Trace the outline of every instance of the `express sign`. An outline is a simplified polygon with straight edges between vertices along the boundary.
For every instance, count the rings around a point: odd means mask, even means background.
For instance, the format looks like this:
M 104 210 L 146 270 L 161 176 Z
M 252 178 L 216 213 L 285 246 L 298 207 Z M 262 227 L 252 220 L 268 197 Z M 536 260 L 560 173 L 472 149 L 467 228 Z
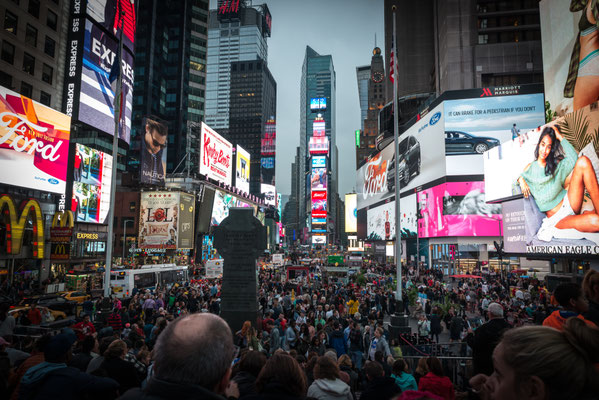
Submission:
M 226 140 L 207 125 L 202 122 L 201 127 L 201 156 L 199 172 L 208 177 L 224 183 L 230 185 L 232 180 L 232 159 L 233 147 L 231 143 Z

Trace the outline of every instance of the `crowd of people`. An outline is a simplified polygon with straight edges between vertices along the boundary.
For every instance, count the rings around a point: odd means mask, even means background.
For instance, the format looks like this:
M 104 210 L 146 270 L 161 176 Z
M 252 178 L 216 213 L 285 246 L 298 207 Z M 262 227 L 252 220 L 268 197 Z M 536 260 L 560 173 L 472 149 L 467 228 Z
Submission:
M 489 276 L 484 279 L 451 279 L 436 271 L 424 271 L 408 267 L 404 270 L 402 311 L 396 309 L 392 266 L 370 264 L 368 272 L 374 277 L 365 283 L 357 277 L 347 283 L 322 281 L 317 264 L 313 266 L 309 278 L 286 283 L 275 269 L 262 269 L 259 274 L 259 319 L 247 321 L 234 332 L 220 316 L 220 281 L 199 279 L 137 292 L 129 299 L 107 298 L 84 302 L 77 322 L 56 335 L 44 334 L 34 339 L 16 334 L 17 324 L 8 312 L 10 304 L 4 302 L 0 309 L 0 397 L 15 399 L 168 399 L 172 398 L 231 399 L 453 399 L 462 396 L 485 399 L 595 399 L 599 390 L 599 327 L 599 272 L 588 270 L 582 285 L 562 283 L 550 293 L 539 280 L 512 276 L 505 280 Z M 470 382 L 458 386 L 451 366 L 420 345 L 424 343 L 441 346 L 467 342 L 469 351 L 459 356 L 470 365 Z M 410 314 L 418 335 L 394 336 L 388 318 L 396 312 Z M 405 355 L 412 349 L 418 350 L 418 357 Z

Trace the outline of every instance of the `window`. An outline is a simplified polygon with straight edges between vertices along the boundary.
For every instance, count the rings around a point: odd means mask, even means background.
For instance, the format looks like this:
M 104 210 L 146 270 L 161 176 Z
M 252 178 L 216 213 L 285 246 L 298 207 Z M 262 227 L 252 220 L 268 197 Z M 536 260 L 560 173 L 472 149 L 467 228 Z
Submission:
M 48 64 L 43 64 L 42 73 L 42 81 L 43 81 L 51 85 L 53 81 L 53 68 L 47 65 Z
M 54 30 L 57 30 L 57 14 L 53 12 L 50 10 L 48 10 L 47 15 L 47 21 L 46 23 L 48 27 Z
M 32 92 L 33 88 L 32 85 L 28 84 L 25 82 L 21 82 L 21 87 L 20 94 L 27 97 L 31 98 L 32 96 Z
M 51 57 L 55 57 L 55 51 L 56 43 L 53 39 L 48 36 L 45 37 L 44 52 Z
M 34 75 L 35 71 L 35 58 L 27 53 L 24 53 L 23 59 L 22 70 L 27 73 L 31 75 Z
M 134 212 L 136 209 L 136 202 L 130 202 L 130 204 L 129 208 L 131 212 Z
M 12 88 L 12 76 L 4 72 L 0 71 L 0 86 L 3 86 L 7 88 Z
M 37 45 L 37 36 L 38 32 L 36 28 L 29 24 L 28 23 L 26 27 L 25 42 L 28 44 L 34 47 L 38 46 Z
M 17 16 L 10 12 L 10 11 L 6 10 L 5 12 L 4 25 L 4 29 L 9 32 L 15 35 L 16 35 L 17 30 L 18 20 Z
M 2 46 L 1 56 L 0 57 L 3 61 L 13 64 L 14 62 L 15 46 L 10 43 L 6 41 L 3 41 Z
M 51 100 L 51 95 L 43 91 L 41 91 L 40 96 L 40 103 L 41 103 L 47 106 L 50 106 Z
M 40 5 L 40 1 L 38 0 L 29 0 L 28 7 L 28 13 L 37 18 L 39 18 Z

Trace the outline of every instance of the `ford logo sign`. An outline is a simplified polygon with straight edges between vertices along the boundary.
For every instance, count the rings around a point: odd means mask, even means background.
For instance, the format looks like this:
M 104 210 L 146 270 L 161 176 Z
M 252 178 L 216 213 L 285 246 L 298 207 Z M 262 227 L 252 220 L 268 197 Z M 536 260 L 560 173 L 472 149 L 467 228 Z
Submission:
M 48 182 L 51 184 L 55 185 L 59 183 L 59 181 L 57 179 L 51 178 L 47 180 L 49 181 Z
M 441 118 L 441 114 L 440 112 L 436 112 L 431 118 L 429 122 L 430 125 L 435 125 Z

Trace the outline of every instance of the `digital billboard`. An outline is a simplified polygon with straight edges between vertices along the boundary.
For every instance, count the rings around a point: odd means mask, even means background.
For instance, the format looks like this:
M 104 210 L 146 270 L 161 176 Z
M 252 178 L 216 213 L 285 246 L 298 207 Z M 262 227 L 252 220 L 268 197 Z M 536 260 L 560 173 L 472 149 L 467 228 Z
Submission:
M 328 154 L 329 150 L 329 142 L 327 136 L 319 137 L 311 136 L 309 142 L 309 154 Z
M 477 181 L 475 182 L 447 182 L 424 190 L 417 193 L 418 211 L 418 233 L 421 238 L 455 236 L 501 236 L 501 224 L 502 217 L 500 205 L 486 203 L 484 188 L 484 182 Z
M 400 227 L 402 234 L 402 238 L 415 238 L 417 234 L 417 224 L 418 220 L 417 205 L 417 196 L 415 193 L 401 198 L 400 205 L 400 212 L 401 216 L 400 221 L 401 226 Z
M 543 93 L 505 96 L 482 97 L 444 101 L 444 127 L 447 175 L 470 175 L 481 174 L 484 168 L 482 154 L 486 151 L 518 136 L 545 123 L 544 98 Z
M 311 98 L 310 101 L 310 108 L 312 111 L 325 110 L 326 110 L 327 106 L 327 99 L 325 98 Z
M 231 185 L 232 175 L 232 152 L 233 148 L 231 143 L 226 140 L 220 135 L 203 122 L 201 123 L 200 154 L 200 162 L 199 173 L 204 175 L 212 179 Z
M 152 117 L 147 117 L 142 120 L 142 124 L 144 135 L 141 139 L 141 153 L 140 176 L 140 182 L 147 184 L 164 186 L 165 182 L 166 165 L 167 157 L 168 130 L 165 124 Z
M 261 184 L 261 192 L 264 196 L 265 202 L 268 205 L 276 206 L 276 191 L 275 186 L 266 184 Z
M 485 173 L 486 189 L 493 192 L 492 200 L 499 201 L 522 198 L 521 205 L 511 204 L 522 208 L 508 211 L 514 213 L 523 211 L 524 219 L 526 252 L 533 254 L 599 254 L 599 226 L 596 222 L 598 199 L 596 193 L 599 160 L 596 149 L 599 142 L 599 110 L 595 103 L 568 114 L 524 135 L 522 139 L 509 142 L 485 154 Z
M 85 35 L 83 53 L 83 61 L 80 86 L 78 120 L 87 124 L 108 134 L 113 135 L 115 127 L 114 110 L 114 94 L 109 79 L 110 72 L 113 64 L 117 58 L 118 42 L 89 20 L 85 20 Z M 124 100 L 123 109 L 123 120 L 126 124 L 119 129 L 119 138 L 129 143 L 130 141 L 132 98 L 134 76 L 133 67 L 133 55 L 128 51 L 123 49 L 121 63 Z
M 238 144 L 236 150 L 236 172 L 235 187 L 236 187 L 246 193 L 250 193 L 250 154 L 240 146 Z
M 551 111 L 558 116 L 563 116 L 599 100 L 599 90 L 596 71 L 599 65 L 599 59 L 597 55 L 596 37 L 594 15 L 589 21 L 589 15 L 598 13 L 595 6 L 588 1 L 578 1 L 544 0 L 538 4 L 541 24 L 542 57 L 545 97 Z
M 312 168 L 326 168 L 326 156 L 313 156 L 312 159 L 312 165 L 311 163 Z
M 369 208 L 367 212 L 367 239 L 371 241 L 384 240 L 395 240 L 396 236 L 395 229 L 395 201 L 391 201 L 377 207 Z
M 315 210 L 320 211 L 327 211 L 327 191 L 312 191 L 312 210 L 315 211 Z
M 390 164 L 392 163 L 394 154 L 394 145 L 390 144 L 370 158 L 358 170 L 356 176 L 357 202 L 357 208 L 362 209 L 370 205 L 386 200 L 394 195 L 394 190 L 390 190 L 387 180 L 388 172 L 391 168 Z
M 264 131 L 261 141 L 260 179 L 260 183 L 273 186 L 275 185 L 275 164 L 276 142 L 276 122 L 272 116 L 265 124 Z
M 325 235 L 313 235 L 312 238 L 312 244 L 317 245 L 326 245 L 327 241 L 327 239 Z
M 326 125 L 324 119 L 320 117 L 317 117 L 313 122 L 313 136 L 316 137 L 322 137 L 326 136 Z
M 173 249 L 177 248 L 178 238 L 178 226 L 179 215 L 180 193 L 176 192 L 142 192 L 141 195 L 140 207 L 139 248 Z
M 357 194 L 345 194 L 345 232 L 357 232 Z
M 87 14 L 105 29 L 116 37 L 120 37 L 120 27 L 123 27 L 123 44 L 134 52 L 134 45 L 136 26 L 135 1 L 129 0 L 87 0 Z
M 325 225 L 326 223 L 326 213 L 324 217 L 312 217 L 312 225 Z
M 71 209 L 75 215 L 76 221 L 81 222 L 97 223 L 104 224 L 109 213 L 113 160 L 112 156 L 105 153 L 77 143 L 75 149 L 74 165 L 73 174 L 73 187 Z
M 71 118 L 50 108 L 0 86 L 0 182 L 11 185 L 57 193 L 65 193 L 69 152 L 70 130 Z
M 246 208 L 251 206 L 229 193 L 218 190 L 216 190 L 214 194 L 214 199 L 213 203 L 211 216 L 211 220 L 210 224 L 213 226 L 217 226 L 227 217 L 229 213 L 229 209 L 235 207 L 242 207 Z M 258 213 L 255 212 L 257 218 Z
M 312 190 L 327 190 L 327 183 L 328 177 L 326 168 L 313 168 L 311 174 L 310 186 Z

